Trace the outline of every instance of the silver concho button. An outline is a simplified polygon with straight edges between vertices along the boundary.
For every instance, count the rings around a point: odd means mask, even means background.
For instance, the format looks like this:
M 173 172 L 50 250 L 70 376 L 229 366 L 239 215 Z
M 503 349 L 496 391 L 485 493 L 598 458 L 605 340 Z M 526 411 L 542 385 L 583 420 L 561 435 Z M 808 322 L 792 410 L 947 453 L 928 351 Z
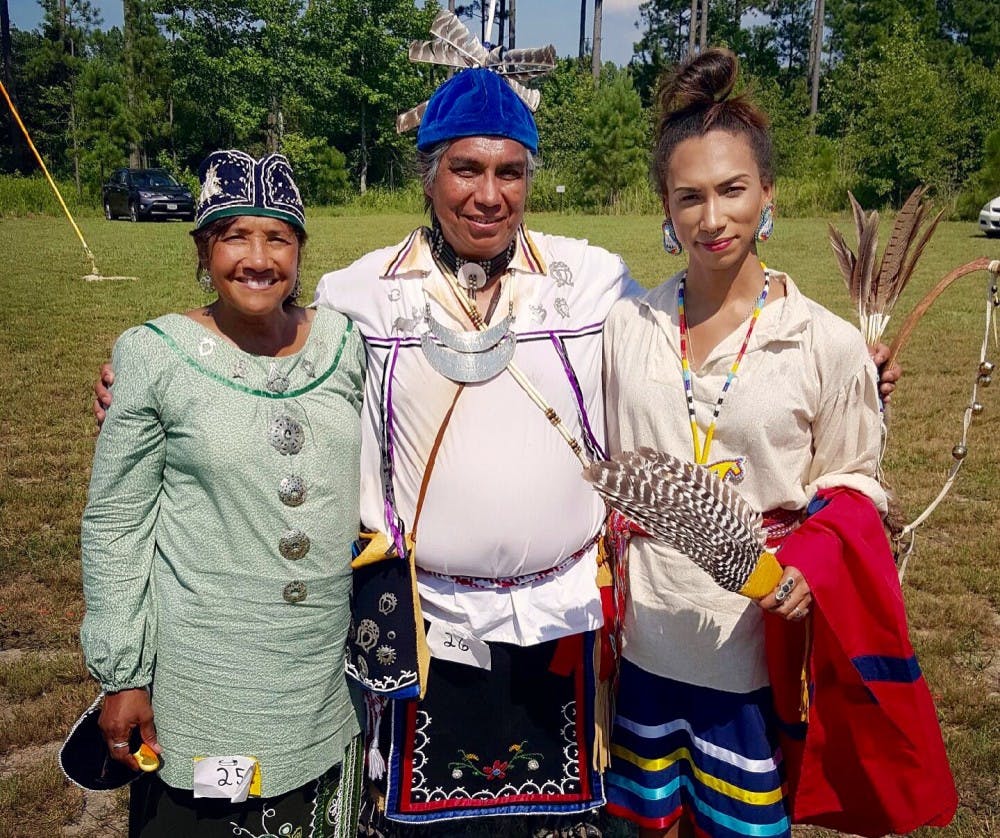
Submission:
M 304 481 L 300 476 L 292 474 L 282 479 L 279 484 L 278 493 L 280 499 L 283 504 L 290 507 L 296 507 L 302 504 L 306 495 L 306 486 Z
M 292 604 L 300 603 L 306 599 L 307 592 L 305 583 L 298 581 L 294 581 L 287 584 L 284 588 L 282 594 L 285 601 Z
M 293 455 L 299 453 L 303 446 L 305 438 L 304 429 L 299 422 L 286 415 L 282 415 L 273 419 L 268 427 L 268 439 L 270 444 L 280 453 L 284 455 Z
M 309 551 L 310 547 L 310 540 L 306 534 L 300 529 L 293 529 L 285 532 L 279 542 L 279 551 L 284 558 L 291 560 L 298 560 L 305 556 Z

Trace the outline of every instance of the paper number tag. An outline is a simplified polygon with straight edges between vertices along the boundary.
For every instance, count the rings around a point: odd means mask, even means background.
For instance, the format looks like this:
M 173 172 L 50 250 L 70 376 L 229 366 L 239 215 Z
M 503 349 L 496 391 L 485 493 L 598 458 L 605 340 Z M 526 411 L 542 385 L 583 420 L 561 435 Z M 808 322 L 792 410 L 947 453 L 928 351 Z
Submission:
M 447 660 L 484 669 L 491 670 L 491 656 L 488 644 L 466 632 L 438 621 L 432 621 L 426 636 L 427 642 L 431 655 L 439 659 Z
M 235 756 L 194 757 L 193 797 L 228 799 L 235 803 L 243 802 L 250 796 L 259 797 L 261 793 L 261 773 L 259 763 L 255 757 L 235 755 Z

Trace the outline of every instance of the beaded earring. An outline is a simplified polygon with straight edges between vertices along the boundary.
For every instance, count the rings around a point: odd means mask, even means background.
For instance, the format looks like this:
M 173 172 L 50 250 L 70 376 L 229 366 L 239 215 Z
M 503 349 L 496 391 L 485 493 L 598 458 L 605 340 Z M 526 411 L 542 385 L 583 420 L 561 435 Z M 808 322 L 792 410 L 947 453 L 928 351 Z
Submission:
M 671 221 L 668 217 L 662 224 L 663 246 L 665 251 L 671 255 L 679 255 L 683 249 L 681 244 L 677 238 Z
M 757 229 L 755 235 L 755 239 L 762 242 L 767 241 L 773 235 L 774 229 L 774 203 L 768 203 L 762 211 Z

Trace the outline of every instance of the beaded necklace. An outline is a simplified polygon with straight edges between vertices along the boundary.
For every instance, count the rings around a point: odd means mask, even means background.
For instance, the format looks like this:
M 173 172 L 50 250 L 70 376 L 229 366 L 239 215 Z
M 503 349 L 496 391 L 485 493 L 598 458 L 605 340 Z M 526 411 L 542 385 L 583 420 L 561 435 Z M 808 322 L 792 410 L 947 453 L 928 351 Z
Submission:
M 740 366 L 759 316 L 765 304 L 769 289 L 769 275 L 766 269 L 763 288 L 755 303 L 749 326 L 741 347 L 728 373 L 716 403 L 710 424 L 706 432 L 704 444 L 701 444 L 694 403 L 693 385 L 687 349 L 689 338 L 684 302 L 686 273 L 682 274 L 678 284 L 677 299 L 682 373 L 693 442 L 695 463 L 700 464 L 707 464 L 709 452 L 722 405 Z

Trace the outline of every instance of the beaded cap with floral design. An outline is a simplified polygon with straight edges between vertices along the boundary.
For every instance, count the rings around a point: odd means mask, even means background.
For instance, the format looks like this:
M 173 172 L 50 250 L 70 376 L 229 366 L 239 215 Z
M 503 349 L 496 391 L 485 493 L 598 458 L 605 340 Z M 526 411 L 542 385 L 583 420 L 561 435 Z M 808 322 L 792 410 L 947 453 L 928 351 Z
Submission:
M 305 230 L 304 206 L 287 158 L 279 154 L 269 154 L 257 159 L 239 150 L 217 150 L 208 155 L 199 168 L 201 188 L 196 211 L 195 230 L 200 229 L 216 219 L 241 215 L 253 215 L 277 218 Z

